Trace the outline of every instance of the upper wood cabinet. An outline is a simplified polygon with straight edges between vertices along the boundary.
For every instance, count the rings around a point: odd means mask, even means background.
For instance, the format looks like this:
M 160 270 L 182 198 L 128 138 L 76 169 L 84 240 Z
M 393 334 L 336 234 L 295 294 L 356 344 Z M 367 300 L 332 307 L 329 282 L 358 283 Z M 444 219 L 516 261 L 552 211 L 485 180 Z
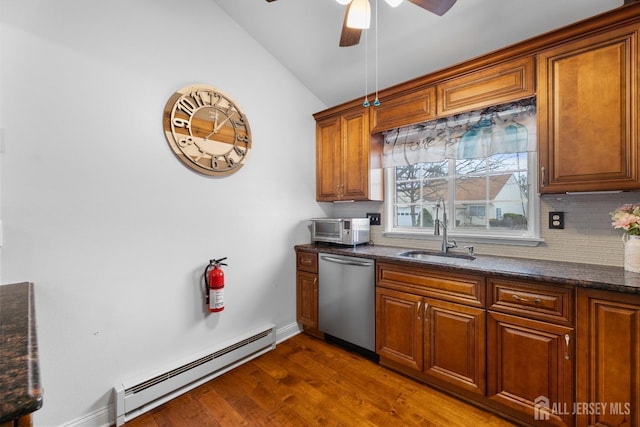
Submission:
M 597 16 L 521 42 L 459 64 L 420 77 L 380 91 L 381 106 L 364 109 L 360 98 L 313 115 L 318 121 L 318 201 L 353 200 L 382 200 L 382 170 L 371 163 L 381 160 L 382 131 L 536 96 L 538 121 L 537 135 L 539 158 L 538 188 L 540 193 L 630 190 L 640 190 L 639 104 L 640 18 L 640 2 L 636 1 Z
M 434 119 L 436 116 L 436 98 L 435 87 L 431 86 L 413 92 L 407 93 L 389 99 L 381 98 L 381 106 L 371 108 L 370 112 L 371 128 L 371 133 L 380 132 L 401 127 Z
M 437 115 L 441 117 L 482 108 L 529 97 L 535 95 L 535 70 L 533 57 L 529 56 L 506 62 L 456 77 L 437 85 Z
M 382 143 L 381 139 L 370 138 L 369 127 L 369 110 L 361 107 L 319 120 L 316 125 L 316 197 L 317 201 L 366 200 L 383 200 L 381 159 Z
M 640 176 L 638 168 L 638 41 L 639 24 L 632 24 L 565 43 L 544 51 L 538 55 L 538 135 L 540 160 L 539 191 L 543 193 L 579 191 L 627 190 L 640 188 Z

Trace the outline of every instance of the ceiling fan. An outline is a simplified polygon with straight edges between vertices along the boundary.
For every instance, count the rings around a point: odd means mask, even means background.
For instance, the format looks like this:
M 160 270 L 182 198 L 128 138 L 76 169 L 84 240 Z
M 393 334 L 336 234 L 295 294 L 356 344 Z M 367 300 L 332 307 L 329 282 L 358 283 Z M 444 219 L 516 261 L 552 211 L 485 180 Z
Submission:
M 360 41 L 362 29 L 369 28 L 370 7 L 369 0 L 335 0 L 339 3 L 347 5 L 339 45 L 341 47 L 345 47 L 357 45 Z M 408 1 L 439 16 L 443 15 L 455 4 L 456 0 L 408 0 Z M 403 0 L 384 0 L 393 7 L 398 6 Z M 353 22 L 356 14 L 360 15 L 361 22 Z M 269 3 L 277 0 L 265 0 Z M 352 7 L 354 11 L 352 14 Z

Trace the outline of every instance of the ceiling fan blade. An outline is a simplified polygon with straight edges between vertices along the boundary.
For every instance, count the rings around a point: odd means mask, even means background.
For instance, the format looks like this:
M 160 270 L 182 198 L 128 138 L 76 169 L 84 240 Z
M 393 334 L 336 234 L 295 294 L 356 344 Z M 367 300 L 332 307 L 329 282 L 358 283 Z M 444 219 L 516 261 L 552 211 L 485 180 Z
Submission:
M 343 22 L 341 35 L 339 45 L 341 47 L 346 47 L 353 46 L 359 44 L 362 30 L 360 29 L 347 27 L 347 19 L 352 3 L 347 5 Z
M 277 0 L 265 0 L 268 2 L 272 2 Z
M 439 16 L 444 15 L 456 2 L 456 0 L 409 0 L 410 2 L 427 10 Z

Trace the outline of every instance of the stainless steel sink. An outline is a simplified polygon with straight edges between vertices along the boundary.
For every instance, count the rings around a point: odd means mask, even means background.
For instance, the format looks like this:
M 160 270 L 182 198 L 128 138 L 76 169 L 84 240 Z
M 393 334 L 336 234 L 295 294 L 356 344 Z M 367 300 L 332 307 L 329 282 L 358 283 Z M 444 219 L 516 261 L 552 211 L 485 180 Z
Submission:
M 445 252 L 422 250 L 412 250 L 399 253 L 399 256 L 410 257 L 415 259 L 426 260 L 437 258 L 454 258 L 470 260 L 474 260 L 476 257 L 472 255 L 462 253 L 450 252 Z

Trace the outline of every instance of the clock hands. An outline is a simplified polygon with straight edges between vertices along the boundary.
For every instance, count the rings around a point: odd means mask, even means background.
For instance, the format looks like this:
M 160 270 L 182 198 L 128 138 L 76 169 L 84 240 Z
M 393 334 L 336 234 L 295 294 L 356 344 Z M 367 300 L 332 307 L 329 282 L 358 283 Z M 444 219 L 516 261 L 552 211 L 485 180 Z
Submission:
M 229 120 L 231 119 L 231 116 L 227 116 L 221 123 L 214 127 L 213 133 L 217 133 L 220 128 Z
M 226 117 L 222 122 L 218 123 L 218 110 L 215 110 L 215 114 L 213 118 L 214 120 L 214 127 L 211 133 L 210 133 L 204 138 L 207 139 L 218 132 L 224 125 L 225 123 L 231 119 L 232 115 L 227 115 L 225 114 Z

